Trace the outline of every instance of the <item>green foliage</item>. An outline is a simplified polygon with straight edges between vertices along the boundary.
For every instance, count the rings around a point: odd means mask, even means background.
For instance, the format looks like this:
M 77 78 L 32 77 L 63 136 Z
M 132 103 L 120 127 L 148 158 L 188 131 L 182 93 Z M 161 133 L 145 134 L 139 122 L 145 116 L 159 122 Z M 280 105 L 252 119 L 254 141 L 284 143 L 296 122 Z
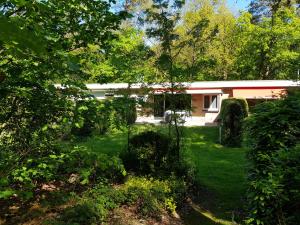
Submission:
M 272 102 L 266 102 L 257 106 L 253 114 L 246 120 L 246 128 L 248 140 L 251 148 L 248 154 L 251 164 L 249 171 L 249 189 L 248 193 L 249 211 L 249 215 L 248 224 L 294 224 L 299 218 L 299 190 L 295 187 L 299 185 L 299 146 L 296 147 L 300 133 L 299 127 L 300 123 L 299 117 L 300 109 L 299 91 L 289 93 L 288 97 Z
M 258 105 L 254 110 L 252 115 L 246 121 L 246 137 L 248 137 L 248 142 L 253 151 L 252 151 L 255 155 L 261 151 L 271 152 L 275 151 L 279 149 L 287 149 L 295 145 L 299 136 L 299 117 L 300 109 L 299 92 L 292 91 L 287 95 L 289 96 L 281 100 L 273 101 L 269 101 Z
M 49 154 L 40 155 L 35 157 L 31 155 L 25 159 L 21 165 L 9 171 L 7 183 L 3 187 L 2 197 L 5 198 L 12 191 L 7 187 L 11 184 L 15 184 L 15 192 L 20 194 L 20 196 L 25 194 L 21 192 L 32 192 L 36 188 L 43 183 L 58 180 L 69 183 L 71 185 L 82 185 L 93 184 L 100 181 L 119 181 L 123 179 L 126 174 L 125 169 L 120 159 L 115 156 L 111 157 L 104 154 L 96 154 L 89 151 L 84 147 L 74 147 L 74 150 L 54 150 Z
M 120 156 L 122 159 L 126 168 L 133 171 L 144 174 L 153 173 L 167 168 L 171 168 L 173 164 L 172 161 L 172 143 L 169 137 L 162 134 L 152 131 L 147 131 L 136 135 L 131 138 L 130 137 L 128 149 L 123 151 Z
M 248 116 L 248 104 L 246 100 L 244 99 L 235 99 L 231 98 L 229 99 L 224 99 L 222 102 L 221 111 L 219 116 L 221 120 L 222 137 L 221 138 L 222 144 L 233 147 L 238 147 L 241 145 L 242 137 L 242 123 L 244 119 L 244 118 Z
M 155 217 L 159 216 L 162 210 L 168 210 L 174 212 L 179 203 L 183 202 L 186 192 L 186 187 L 184 182 L 173 177 L 171 177 L 167 180 L 160 180 L 149 177 L 132 177 L 127 181 L 121 189 L 126 193 L 128 203 L 129 202 L 138 204 L 138 210 L 142 215 L 146 216 Z
M 237 35 L 237 42 L 241 44 L 237 51 L 236 68 L 238 76 L 236 79 L 245 79 L 245 73 L 246 75 L 246 79 L 296 79 L 300 56 L 299 52 L 300 28 L 299 29 L 300 18 L 295 8 L 291 7 L 292 8 L 283 8 L 279 10 L 270 18 L 263 17 L 259 22 L 255 23 L 252 22 L 253 16 L 248 13 L 244 13 L 238 20 L 237 24 L 239 31 Z
M 124 184 L 118 187 L 107 186 L 100 183 L 100 184 L 95 187 L 84 192 L 82 196 L 77 198 L 77 204 L 74 206 L 66 208 L 60 217 L 53 221 L 50 221 L 51 224 L 87 224 L 102 223 L 106 222 L 108 216 L 112 210 L 122 205 L 133 205 L 136 207 L 139 214 L 144 217 L 158 217 L 162 211 L 167 211 L 174 212 L 179 202 L 182 202 L 185 197 L 186 189 L 185 183 L 181 180 L 178 180 L 172 177 L 167 180 L 159 180 L 148 177 L 130 177 Z
M 59 219 L 52 221 L 50 221 L 46 224 L 57 225 L 91 225 L 95 224 L 99 221 L 101 221 L 101 215 L 93 204 L 89 202 L 85 202 L 85 203 L 74 205 L 76 206 L 66 208 L 63 212 Z
M 234 16 L 226 6 L 224 1 L 195 0 L 191 1 L 187 1 L 185 6 L 181 13 L 182 18 L 181 23 L 176 26 L 175 34 L 172 35 L 173 39 L 169 39 L 172 44 L 171 49 L 171 57 L 162 57 L 159 62 L 165 62 L 170 58 L 174 59 L 172 63 L 174 69 L 173 71 L 179 81 L 194 80 L 204 80 L 267 79 L 296 79 L 297 73 L 299 66 L 299 38 L 299 9 L 294 1 L 277 1 L 259 0 L 251 1 L 251 6 L 258 4 L 260 10 L 256 11 L 244 12 L 238 17 Z M 153 48 L 155 52 L 161 53 L 162 49 Z M 164 32 L 160 31 L 155 34 L 161 34 Z M 178 49 L 180 49 L 180 53 L 176 54 Z M 259 19 L 257 19 L 257 14 L 260 14 Z M 163 80 L 168 80 L 164 76 Z M 165 30 L 169 29 L 165 26 Z M 165 10 L 162 12 L 169 12 Z
M 132 98 L 124 97 L 120 97 L 116 98 L 110 99 L 99 101 L 99 100 L 87 98 L 88 99 L 77 101 L 74 111 L 74 115 L 72 121 L 71 129 L 71 133 L 76 136 L 83 137 L 91 136 L 93 134 L 100 134 L 102 135 L 111 130 L 115 128 L 117 129 L 121 129 L 135 123 L 137 117 L 136 106 L 136 100 Z
M 112 108 L 112 104 L 108 101 L 99 101 L 95 99 L 87 99 L 85 100 L 81 100 L 77 101 L 74 111 L 74 118 L 73 118 L 71 131 L 73 135 L 80 136 L 89 136 L 93 133 L 104 134 L 109 130 L 111 124 L 111 120 L 110 116 Z
M 125 96 L 120 98 L 116 98 L 112 100 L 113 108 L 115 112 L 115 116 L 114 114 L 115 120 L 115 124 L 119 127 L 123 125 L 128 126 L 134 124 L 137 118 L 136 104 L 137 104 L 135 99 L 133 98 L 129 98 L 129 97 L 125 95 Z
M 235 33 L 236 19 L 231 11 L 227 7 L 224 1 L 195 0 L 193 1 L 186 1 L 186 5 L 182 18 L 183 19 L 182 23 L 177 26 L 176 33 L 180 36 L 177 47 L 182 48 L 177 60 L 176 61 L 178 67 L 180 67 L 185 75 L 183 79 L 187 80 L 187 76 L 194 80 L 224 80 L 229 79 L 235 71 L 234 65 L 236 52 L 238 45 L 235 40 Z
M 85 88 L 83 82 L 87 80 L 89 75 L 84 72 L 80 62 L 84 55 L 82 54 L 89 44 L 101 46 L 99 50 L 103 51 L 107 49 L 108 43 L 114 38 L 113 31 L 117 29 L 121 19 L 127 16 L 123 13 L 113 13 L 110 9 L 111 1 L 60 1 L 56 0 L 42 1 L 6 1 L 0 1 L 0 116 L 0 171 L 1 177 L 7 178 L 9 183 L 6 187 L 10 185 L 17 189 L 24 190 L 31 189 L 41 183 L 56 179 L 58 175 L 62 180 L 65 172 L 69 169 L 66 160 L 72 158 L 73 153 L 67 152 L 61 153 L 55 145 L 56 141 L 66 132 L 73 115 L 73 102 L 84 97 L 80 90 Z M 98 168 L 91 164 L 87 168 L 92 173 Z M 82 176 L 89 177 L 88 172 L 84 172 Z M 54 83 L 61 83 L 61 87 L 56 87 Z
M 50 224 L 57 225 L 69 224 L 69 225 L 73 224 L 88 225 L 96 224 L 105 222 L 110 212 L 115 208 L 126 201 L 126 197 L 125 193 L 110 186 L 106 186 L 101 184 L 94 188 L 87 190 L 82 196 L 77 198 L 77 204 L 73 206 L 69 207 L 65 209 L 60 217 L 53 221 L 50 221 Z
M 149 59 L 150 55 L 150 49 L 145 44 L 143 39 L 142 32 L 133 27 L 124 27 L 116 33 L 116 38 L 109 43 L 109 47 L 105 52 L 101 52 L 98 46 L 89 46 L 85 54 L 85 58 L 81 62 L 84 68 L 84 71 L 91 76 L 90 81 L 101 83 L 114 82 L 124 82 L 133 83 L 149 81 L 153 81 L 153 74 L 154 70 L 151 66 Z
M 299 220 L 299 204 L 300 196 L 299 187 L 300 183 L 299 172 L 300 149 L 298 148 L 287 150 L 281 150 L 268 156 L 261 154 L 261 157 L 265 157 L 265 168 L 261 168 L 260 174 L 254 172 L 250 173 L 250 180 L 249 187 L 250 191 L 248 197 L 250 207 L 250 214 L 246 224 L 278 224 L 282 223 L 291 225 L 296 224 Z

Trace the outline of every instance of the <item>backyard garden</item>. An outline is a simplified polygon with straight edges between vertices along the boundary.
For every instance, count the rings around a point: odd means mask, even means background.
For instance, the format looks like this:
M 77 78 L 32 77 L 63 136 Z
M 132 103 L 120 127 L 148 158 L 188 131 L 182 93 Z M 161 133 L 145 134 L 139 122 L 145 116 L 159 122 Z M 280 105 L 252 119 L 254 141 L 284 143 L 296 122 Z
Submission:
M 193 176 L 193 186 L 189 189 L 185 190 L 184 197 L 180 202 L 171 202 L 178 215 L 175 221 L 163 222 L 167 224 L 234 224 L 235 219 L 240 219 L 243 214 L 243 204 L 246 188 L 246 162 L 245 149 L 225 147 L 218 143 L 218 136 L 219 132 L 217 127 L 184 127 L 185 137 L 183 155 L 189 166 Z M 26 224 L 39 223 L 46 218 L 50 221 L 61 213 L 64 213 L 65 208 L 74 206 L 82 201 L 89 200 L 88 192 L 92 190 L 82 192 L 81 188 L 74 186 L 71 193 L 62 189 L 61 185 L 55 182 L 43 185 L 49 188 L 49 196 L 31 203 L 22 211 L 17 210 L 12 216 L 10 224 L 18 223 L 22 221 Z M 156 215 L 156 211 L 152 212 L 153 208 L 149 208 L 145 215 L 139 215 L 139 211 L 135 208 L 137 203 L 126 200 L 118 200 L 120 193 L 113 193 L 104 186 L 108 185 L 103 180 L 104 187 L 95 190 L 99 192 L 102 196 L 103 200 L 95 203 L 100 205 L 97 207 L 103 207 L 103 221 L 114 220 L 114 224 L 144 224 L 142 218 L 148 218 L 149 215 Z M 102 160 L 107 160 L 109 164 L 111 159 L 119 160 L 118 157 L 127 144 L 127 133 L 124 131 L 115 131 L 108 134 L 89 137 L 82 139 L 77 139 L 71 142 L 67 141 L 62 143 L 66 148 L 73 148 L 84 149 L 88 154 L 90 153 Z M 154 193 L 161 188 L 167 188 L 167 183 L 156 176 L 137 176 L 134 174 L 126 174 L 121 180 L 123 182 L 110 183 L 112 189 L 116 188 L 116 192 L 123 188 L 146 188 L 142 191 L 140 198 L 146 198 L 143 192 L 154 191 L 149 199 L 143 199 L 143 201 L 150 201 L 143 204 L 151 204 L 151 201 L 164 200 L 162 199 L 156 199 L 158 194 L 167 196 L 171 193 L 162 193 Z M 139 133 L 146 130 L 160 131 L 167 132 L 167 126 L 139 125 L 134 125 L 133 129 L 133 133 Z M 164 203 L 160 202 L 161 205 L 159 211 L 163 209 L 168 210 Z M 78 214 L 84 209 L 75 208 L 73 213 Z M 162 221 L 157 218 L 152 220 L 161 225 Z M 75 193 L 80 193 L 81 199 L 74 197 Z M 16 208 L 20 207 L 19 203 L 14 203 Z M 173 182 L 169 177 L 166 182 Z M 145 224 L 151 224 L 151 220 L 147 222 Z M 153 184 L 147 181 L 152 179 Z M 112 166 L 104 165 L 111 169 Z M 110 210 L 114 210 L 113 215 Z M 86 217 L 91 216 L 85 214 Z M 78 221 L 77 218 L 73 222 Z M 85 220 L 88 218 L 81 218 Z
M 216 224 L 231 225 L 235 224 L 258 225 L 298 225 L 300 220 L 300 116 L 299 70 L 300 66 L 300 13 L 299 1 L 254 0 L 244 9 L 238 13 L 232 12 L 225 1 L 195 0 L 64 0 L 0 0 L 0 224 L 15 225 L 98 225 L 102 224 L 121 225 L 203 225 Z M 288 88 L 275 98 L 252 99 L 250 110 L 246 99 L 230 98 L 222 100 L 217 96 L 205 98 L 203 110 L 210 110 L 209 105 L 214 104 L 213 112 L 218 115 L 215 126 L 199 127 L 186 127 L 180 114 L 192 115 L 191 97 L 185 98 L 185 84 L 197 81 L 264 80 L 278 80 L 282 79 L 295 80 L 293 88 Z M 154 102 L 161 102 L 162 98 L 167 99 L 168 115 L 159 125 L 136 124 L 137 117 L 146 114 L 164 114 Z M 120 92 L 93 93 L 86 87 L 90 83 L 124 85 L 128 86 Z M 157 84 L 162 87 L 155 99 L 150 88 Z M 137 82 L 141 88 L 138 93 L 133 93 L 132 88 Z

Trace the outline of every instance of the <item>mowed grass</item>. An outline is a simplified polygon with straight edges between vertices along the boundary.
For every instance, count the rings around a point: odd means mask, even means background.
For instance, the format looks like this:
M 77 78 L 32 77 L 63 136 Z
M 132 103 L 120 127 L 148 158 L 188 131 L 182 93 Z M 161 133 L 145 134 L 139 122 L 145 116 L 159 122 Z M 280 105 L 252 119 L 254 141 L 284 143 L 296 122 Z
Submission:
M 195 177 L 197 182 L 201 187 L 199 198 L 196 204 L 206 212 L 218 219 L 230 221 L 234 218 L 238 217 L 238 211 L 242 208 L 244 195 L 246 190 L 245 184 L 246 178 L 245 167 L 246 163 L 245 154 L 245 149 L 241 148 L 229 148 L 218 144 L 218 127 L 184 127 L 185 136 L 183 154 L 186 159 L 194 166 L 196 172 Z M 103 153 L 110 155 L 117 155 L 127 146 L 127 136 L 126 132 L 120 132 L 101 136 L 95 136 L 77 144 L 85 146 L 90 150 L 94 152 Z M 186 224 L 198 224 L 202 225 L 217 224 L 227 224 L 219 221 L 210 219 L 205 213 L 195 211 L 185 217 Z M 136 126 L 134 129 L 134 134 L 148 129 L 158 130 L 166 132 L 166 127 L 160 126 Z
M 243 198 L 245 196 L 246 188 L 246 159 L 245 154 L 246 150 L 242 148 L 229 148 L 218 144 L 218 127 L 194 127 L 192 128 L 186 128 L 186 140 L 185 157 L 191 161 L 195 167 L 196 171 L 196 179 L 199 184 L 203 186 L 203 193 L 200 192 L 200 195 L 198 204 L 217 218 L 229 220 L 236 219 L 244 203 Z M 201 224 L 215 224 L 213 223 L 198 223 Z

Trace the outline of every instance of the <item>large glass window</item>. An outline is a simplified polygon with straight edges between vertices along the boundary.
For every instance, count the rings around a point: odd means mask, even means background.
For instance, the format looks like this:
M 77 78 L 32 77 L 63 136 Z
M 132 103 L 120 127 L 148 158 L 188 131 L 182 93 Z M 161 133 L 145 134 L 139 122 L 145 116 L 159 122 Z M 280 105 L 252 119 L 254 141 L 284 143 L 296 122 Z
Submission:
M 166 110 L 168 110 L 172 108 L 171 103 L 175 104 L 173 105 L 174 109 L 179 111 L 186 110 L 191 110 L 191 95 L 189 94 L 177 94 L 173 95 L 167 94 L 165 100 L 165 106 Z
M 217 97 L 218 96 L 214 95 L 212 96 L 211 97 L 211 108 L 216 109 L 218 108 Z
M 191 110 L 191 95 L 189 94 L 177 94 L 173 95 L 167 94 L 164 95 L 162 94 L 158 95 L 154 95 L 154 116 L 161 117 L 163 116 L 165 111 L 168 110 L 172 109 L 172 105 L 170 104 L 173 104 L 174 109 L 177 111 L 182 111 L 186 110 L 187 111 Z
M 204 109 L 208 109 L 210 106 L 210 96 L 204 96 Z
M 218 96 L 216 95 L 205 95 L 204 98 L 203 108 L 206 110 L 217 110 L 218 108 Z

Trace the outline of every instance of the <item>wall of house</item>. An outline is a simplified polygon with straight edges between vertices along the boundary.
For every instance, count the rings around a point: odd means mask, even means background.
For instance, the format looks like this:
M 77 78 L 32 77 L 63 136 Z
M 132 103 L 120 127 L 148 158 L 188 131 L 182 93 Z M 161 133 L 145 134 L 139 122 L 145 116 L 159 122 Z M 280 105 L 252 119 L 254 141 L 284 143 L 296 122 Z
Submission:
M 205 112 L 203 110 L 203 95 L 201 94 L 192 94 L 192 116 L 204 117 L 205 116 Z
M 234 89 L 233 90 L 233 97 L 238 98 L 254 99 L 256 98 L 260 99 L 267 98 L 277 98 L 279 97 L 286 92 L 285 89 L 281 88 L 236 88 Z
M 207 111 L 203 110 L 203 108 L 204 94 L 193 94 L 192 97 L 192 106 L 193 110 L 192 115 L 194 117 L 203 117 L 205 123 L 211 123 L 215 122 L 215 120 L 219 113 L 219 111 Z M 230 91 L 229 89 L 228 94 L 219 95 L 219 109 L 220 111 L 221 103 L 222 99 L 225 99 L 229 97 L 230 95 Z
M 233 89 L 231 88 L 223 88 L 222 90 L 224 94 L 222 94 L 228 96 L 225 98 L 232 97 L 233 97 Z

